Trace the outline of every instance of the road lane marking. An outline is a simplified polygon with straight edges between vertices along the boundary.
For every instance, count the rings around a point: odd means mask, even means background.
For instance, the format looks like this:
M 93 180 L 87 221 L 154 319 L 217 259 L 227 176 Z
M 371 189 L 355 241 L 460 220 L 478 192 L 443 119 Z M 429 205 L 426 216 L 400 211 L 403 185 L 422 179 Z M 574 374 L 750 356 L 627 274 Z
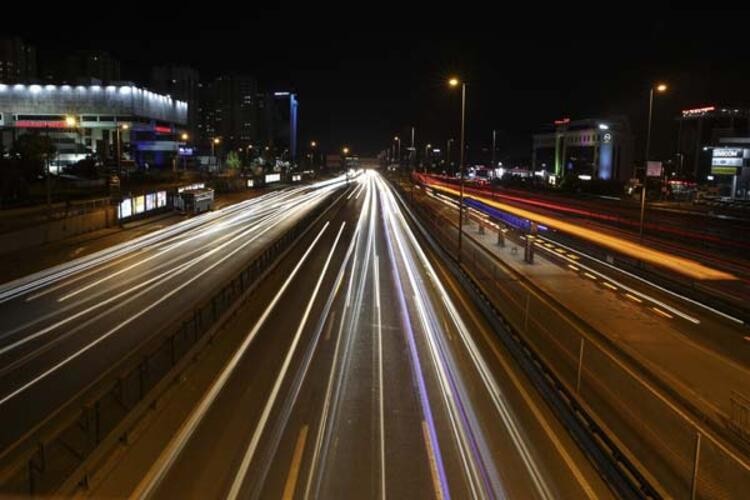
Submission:
M 342 223 L 326 259 L 315 286 L 293 338 L 292 343 L 288 351 L 262 413 L 251 440 L 247 447 L 241 463 L 227 496 L 228 500 L 237 500 L 241 488 L 268 420 L 286 374 L 301 338 L 303 330 L 309 317 L 323 281 L 346 224 L 345 220 Z
M 584 275 L 589 278 L 593 280 L 597 280 L 597 277 L 590 273 L 586 272 L 585 271 Z
M 208 392 L 204 396 L 177 433 L 165 448 L 134 491 L 132 498 L 144 499 L 152 497 L 179 454 L 184 448 L 220 392 L 224 387 L 258 333 L 305 262 L 330 224 L 326 222 L 267 307 L 245 339 L 210 387 Z
M 326 331 L 325 338 L 324 336 L 325 341 L 329 341 L 331 333 L 333 326 L 335 322 L 336 310 L 334 309 L 331 313 L 331 314 Z
M 308 426 L 304 425 L 300 430 L 294 451 L 290 468 L 282 496 L 282 500 L 293 500 L 299 474 L 301 461 L 308 431 Z
M 627 293 L 624 295 L 633 301 L 638 303 L 642 303 L 643 301 L 639 298 L 629 293 Z
M 374 281 L 377 321 L 378 364 L 378 382 L 379 404 L 380 455 L 381 498 L 386 499 L 386 468 L 385 453 L 384 394 L 383 355 L 382 324 L 380 295 L 379 260 L 378 255 L 375 253 L 374 262 Z M 373 247 L 376 243 L 373 239 Z
M 443 500 L 444 496 L 438 474 L 437 463 L 430 439 L 428 426 L 426 421 L 422 420 L 421 422 L 423 438 L 428 456 L 429 466 L 435 497 L 438 500 Z
M 577 272 L 580 271 L 580 267 L 579 269 L 577 266 L 570 264 L 568 264 L 568 267 L 573 270 Z
M 651 307 L 651 309 L 662 316 L 667 318 L 669 319 L 673 319 L 673 316 L 662 310 L 656 307 Z

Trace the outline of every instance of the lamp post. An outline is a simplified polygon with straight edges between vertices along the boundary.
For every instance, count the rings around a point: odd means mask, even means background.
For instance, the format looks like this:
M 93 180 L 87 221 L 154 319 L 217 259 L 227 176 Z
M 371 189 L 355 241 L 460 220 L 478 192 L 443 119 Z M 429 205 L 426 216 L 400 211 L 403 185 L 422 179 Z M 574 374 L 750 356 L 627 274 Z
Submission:
M 400 167 L 401 163 L 400 150 L 401 145 L 401 141 L 399 136 L 395 136 L 394 139 L 397 145 L 396 154 L 396 162 L 399 167 Z
M 446 156 L 447 166 L 449 170 L 452 173 L 451 149 L 451 144 L 456 141 L 452 138 L 449 138 L 447 141 Z
M 219 144 L 221 143 L 220 138 L 216 137 L 214 137 L 211 141 L 211 156 L 214 164 L 216 164 L 215 147 Z
M 465 139 L 465 122 L 466 86 L 466 82 L 462 82 L 458 78 L 454 77 L 449 79 L 448 84 L 452 87 L 456 87 L 461 86 L 461 121 L 460 144 L 459 166 L 460 178 L 459 216 L 459 226 L 458 241 L 457 260 L 460 264 L 461 258 L 463 223 L 464 197 L 464 157 L 465 147 L 464 143 Z
M 121 169 L 121 132 L 129 130 L 129 124 L 125 123 L 117 127 L 116 132 L 117 146 L 116 150 L 117 160 L 116 162 L 118 175 L 120 175 Z
M 493 129 L 492 134 L 492 153 L 491 157 L 492 161 L 492 173 L 496 167 L 496 161 L 495 163 L 496 157 L 496 131 L 497 130 Z
M 427 144 L 425 147 L 424 164 L 424 170 L 425 174 L 427 173 L 428 155 L 429 149 L 432 147 L 431 144 Z
M 640 219 L 639 230 L 639 241 L 643 240 L 646 204 L 647 181 L 648 175 L 648 165 L 650 154 L 652 127 L 653 103 L 655 91 L 662 94 L 668 90 L 667 84 L 661 83 L 656 85 L 651 85 L 649 93 L 649 108 L 648 117 L 647 136 L 645 153 L 643 177 L 641 195 Z
M 316 156 L 315 151 L 317 147 L 317 141 L 313 140 L 310 143 L 310 148 L 311 152 L 310 154 L 311 168 L 315 167 L 316 160 L 315 162 Z
M 182 133 L 180 137 L 182 141 L 185 145 L 187 148 L 187 142 L 189 139 L 189 135 L 186 133 Z M 186 160 L 187 156 L 184 154 L 182 155 L 183 163 L 183 171 L 187 172 L 186 171 L 187 169 L 186 166 Z

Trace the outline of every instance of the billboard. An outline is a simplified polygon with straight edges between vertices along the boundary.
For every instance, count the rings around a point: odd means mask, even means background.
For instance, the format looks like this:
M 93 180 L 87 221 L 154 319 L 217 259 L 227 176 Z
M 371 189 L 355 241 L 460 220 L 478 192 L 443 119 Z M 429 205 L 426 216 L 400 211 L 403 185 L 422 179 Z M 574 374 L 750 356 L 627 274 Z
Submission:
M 279 182 L 281 179 L 281 174 L 279 173 L 274 173 L 270 174 L 266 174 L 265 177 L 265 181 L 268 185 L 270 183 Z
M 648 161 L 647 166 L 646 175 L 649 177 L 660 177 L 662 174 L 662 161 Z

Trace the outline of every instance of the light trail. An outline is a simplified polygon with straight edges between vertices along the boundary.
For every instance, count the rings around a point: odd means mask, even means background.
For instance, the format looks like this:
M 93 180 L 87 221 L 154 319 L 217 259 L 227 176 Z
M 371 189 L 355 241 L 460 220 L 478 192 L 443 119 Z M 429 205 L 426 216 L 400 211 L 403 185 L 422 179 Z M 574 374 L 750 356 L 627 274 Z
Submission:
M 474 200 L 485 205 L 540 224 L 608 248 L 617 252 L 649 263 L 658 267 L 666 268 L 681 275 L 687 276 L 699 280 L 738 280 L 733 274 L 711 268 L 689 259 L 662 252 L 628 240 L 574 224 L 566 221 L 520 208 L 471 193 L 464 192 L 464 197 Z M 460 196 L 459 191 L 442 183 L 432 180 L 424 181 L 434 189 L 456 196 Z

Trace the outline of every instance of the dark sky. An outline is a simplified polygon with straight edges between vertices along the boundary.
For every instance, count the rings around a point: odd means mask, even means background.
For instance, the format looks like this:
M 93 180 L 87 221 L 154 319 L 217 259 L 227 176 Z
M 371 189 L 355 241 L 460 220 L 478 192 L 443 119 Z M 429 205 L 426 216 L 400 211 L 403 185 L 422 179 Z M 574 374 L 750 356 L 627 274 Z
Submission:
M 347 144 L 365 154 L 387 146 L 394 133 L 407 137 L 410 125 L 416 125 L 417 145 L 440 143 L 457 133 L 459 95 L 445 86 L 446 76 L 459 73 L 469 81 L 467 138 L 471 151 L 490 144 L 492 128 L 498 128 L 502 153 L 514 158 L 530 156 L 530 133 L 559 117 L 581 118 L 628 114 L 639 142 L 642 138 L 646 120 L 648 85 L 655 81 L 667 81 L 672 89 L 656 103 L 655 145 L 658 154 L 670 153 L 678 133 L 673 119 L 680 109 L 711 104 L 750 107 L 750 42 L 745 33 L 748 11 L 673 10 L 661 2 L 568 2 L 554 11 L 540 1 L 516 12 L 499 3 L 434 3 L 409 7 L 406 2 L 275 7 L 211 3 L 191 4 L 143 3 L 141 9 L 128 2 L 126 11 L 114 12 L 107 2 L 67 4 L 59 9 L 44 8 L 19 12 L 12 32 L 36 44 L 41 54 L 56 55 L 73 48 L 102 48 L 122 60 L 124 77 L 145 83 L 150 65 L 171 62 L 193 65 L 206 77 L 229 72 L 253 74 L 269 89 L 293 88 L 300 94 L 302 137 L 318 139 L 327 150 Z M 101 18 L 85 21 L 92 12 Z

